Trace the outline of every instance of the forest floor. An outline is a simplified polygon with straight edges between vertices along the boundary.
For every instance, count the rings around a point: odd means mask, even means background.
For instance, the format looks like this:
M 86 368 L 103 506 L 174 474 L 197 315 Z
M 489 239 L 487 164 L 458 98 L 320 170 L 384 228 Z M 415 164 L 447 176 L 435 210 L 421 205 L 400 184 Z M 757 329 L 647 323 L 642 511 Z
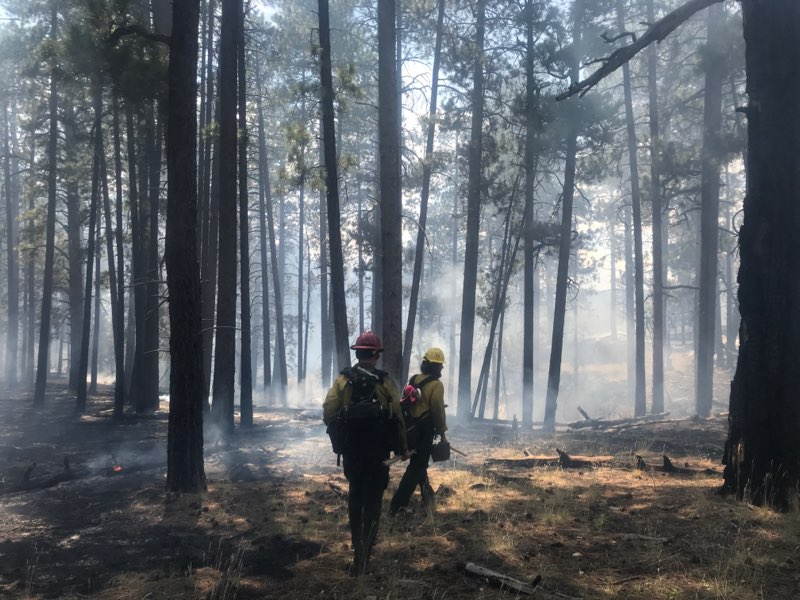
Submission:
M 719 496 L 726 418 L 680 419 L 601 430 L 582 429 L 549 435 L 514 433 L 511 428 L 491 425 L 453 426 L 447 437 L 469 455 L 431 466 L 430 477 L 439 501 L 434 515 L 425 512 L 416 493 L 410 514 L 394 518 L 384 513 L 369 575 L 349 578 L 350 553 L 344 481 L 321 424 L 319 410 L 258 411 L 254 429 L 237 433 L 230 443 L 206 439 L 207 494 L 168 498 L 164 491 L 166 410 L 112 424 L 110 390 L 93 397 L 86 416 L 73 415 L 74 398 L 55 385 L 40 413 L 30 410 L 30 396 L 0 395 L 0 598 L 172 599 L 177 598 L 308 598 L 419 599 L 516 598 L 518 593 L 466 575 L 460 566 L 469 561 L 527 582 L 540 575 L 542 592 L 533 597 L 601 599 L 787 599 L 800 597 L 800 514 L 782 514 Z M 536 456 L 556 457 L 556 447 L 590 462 L 576 468 L 529 465 Z M 658 472 L 664 453 L 685 473 Z M 404 467 L 395 464 L 386 500 L 397 484 Z M 525 459 L 526 463 L 491 462 L 490 458 Z M 636 470 L 637 454 L 648 464 L 648 470 Z

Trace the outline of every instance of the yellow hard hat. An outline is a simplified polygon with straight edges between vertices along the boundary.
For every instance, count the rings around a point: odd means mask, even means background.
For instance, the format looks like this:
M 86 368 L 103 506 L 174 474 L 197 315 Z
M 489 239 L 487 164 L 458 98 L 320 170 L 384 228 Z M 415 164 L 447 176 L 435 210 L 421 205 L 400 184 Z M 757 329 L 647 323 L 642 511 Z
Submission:
M 432 347 L 427 350 L 423 356 L 423 360 L 433 363 L 444 364 L 445 360 L 444 352 L 440 348 Z

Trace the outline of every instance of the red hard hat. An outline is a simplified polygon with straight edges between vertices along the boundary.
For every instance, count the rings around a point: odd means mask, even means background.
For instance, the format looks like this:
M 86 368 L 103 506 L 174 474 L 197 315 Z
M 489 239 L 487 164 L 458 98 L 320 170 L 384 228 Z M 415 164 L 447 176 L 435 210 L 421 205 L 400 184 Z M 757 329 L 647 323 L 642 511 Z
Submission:
M 417 388 L 410 384 L 405 386 L 402 393 L 401 402 L 406 403 L 415 403 L 419 397 L 419 393 Z
M 383 347 L 379 337 L 371 331 L 367 330 L 357 337 L 354 344 L 350 348 L 354 350 L 359 349 L 379 350 L 382 351 Z

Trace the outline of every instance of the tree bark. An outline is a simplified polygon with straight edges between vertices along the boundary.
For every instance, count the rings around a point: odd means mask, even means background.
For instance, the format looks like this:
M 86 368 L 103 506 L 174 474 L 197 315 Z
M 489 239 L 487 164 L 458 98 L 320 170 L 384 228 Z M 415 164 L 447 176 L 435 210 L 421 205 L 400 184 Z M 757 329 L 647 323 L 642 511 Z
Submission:
M 262 304 L 263 352 L 263 389 L 266 394 L 270 394 L 272 384 L 270 350 L 271 336 L 269 290 L 269 271 L 267 251 L 268 238 L 266 218 L 266 201 L 269 191 L 269 180 L 266 139 L 264 124 L 262 93 L 262 81 L 259 61 L 255 61 L 255 71 L 257 91 L 256 97 L 258 116 L 258 146 L 259 150 L 258 169 L 259 193 L 259 237 Z
M 162 113 L 160 109 L 156 111 L 155 107 L 161 104 L 154 101 L 147 110 L 148 198 L 148 218 L 146 258 L 147 264 L 146 306 L 144 326 L 145 330 L 145 348 L 142 354 L 143 364 L 143 390 L 145 394 L 141 399 L 143 409 L 149 411 L 159 410 L 159 372 L 160 320 L 159 316 L 160 298 L 160 274 L 158 234 L 159 226 L 160 177 L 162 161 L 161 141 L 163 136 L 163 119 L 159 113 L 157 123 L 154 124 L 155 112 Z
M 329 283 L 329 266 L 327 224 L 327 210 L 325 190 L 320 190 L 319 205 L 319 242 L 320 300 L 320 338 L 321 360 L 321 383 L 323 388 L 328 388 L 331 380 L 331 371 L 333 348 L 333 340 L 331 323 L 329 311 L 330 302 Z M 324 140 L 320 138 L 319 151 L 320 167 L 325 169 Z M 361 217 L 360 210 L 360 182 L 357 194 L 359 201 L 358 216 L 359 226 Z M 363 278 L 363 271 L 359 253 L 359 279 Z M 320 119 L 319 127 L 322 138 L 323 124 Z M 361 331 L 363 329 L 363 317 Z
M 3 101 L 3 146 L 4 158 L 3 165 L 5 189 L 7 272 L 7 288 L 8 300 L 5 367 L 5 383 L 13 388 L 17 383 L 19 333 L 19 268 L 18 245 L 18 213 L 19 203 L 18 192 L 15 179 L 16 169 L 12 169 L 12 150 L 17 145 L 12 143 L 13 131 L 15 127 L 9 109 L 9 100 L 6 96 Z
M 83 276 L 84 258 L 82 244 L 83 208 L 77 173 L 78 159 L 76 155 L 79 144 L 74 102 L 65 102 L 63 110 L 64 150 L 64 162 L 65 166 L 64 187 L 66 202 L 66 224 L 68 277 L 67 290 L 69 310 L 69 374 L 68 389 L 72 391 L 77 390 L 79 364 L 80 360 L 84 292 Z
M 205 489 L 205 476 L 203 462 L 203 388 L 201 326 L 201 292 L 198 268 L 196 233 L 197 218 L 196 137 L 196 96 L 197 36 L 199 0 L 173 0 L 173 22 L 169 72 L 169 94 L 167 128 L 167 158 L 168 180 L 167 227 L 165 250 L 170 320 L 170 407 L 168 433 L 167 490 L 179 492 L 198 492 Z
M 246 428 L 253 425 L 252 370 L 251 341 L 250 266 L 247 156 L 248 134 L 246 115 L 246 73 L 245 52 L 244 7 L 242 0 L 237 0 L 237 43 L 239 131 L 238 140 L 239 192 L 240 265 L 241 271 L 241 287 L 240 308 L 241 312 L 240 409 L 240 424 Z
M 107 167 L 103 142 L 101 137 L 100 161 L 103 202 L 103 210 L 105 226 L 106 251 L 108 263 L 112 327 L 115 368 L 114 401 L 114 417 L 117 421 L 122 417 L 124 406 L 123 390 L 124 372 L 124 327 L 123 323 L 124 315 L 120 297 L 120 291 L 118 281 L 124 274 L 118 270 L 118 265 L 115 261 L 116 253 L 114 247 L 116 232 L 122 228 L 118 221 L 116 231 L 112 225 L 112 219 Z M 118 129 L 116 129 L 118 122 L 116 112 L 116 97 L 111 100 L 114 104 L 114 134 L 115 156 L 119 145 Z M 117 190 L 117 202 L 121 200 L 121 190 Z M 117 171 L 117 179 L 121 180 L 121 174 Z M 122 207 L 116 207 L 120 212 Z
M 524 243 L 523 322 L 522 393 L 522 427 L 526 430 L 530 430 L 533 422 L 534 384 L 534 307 L 536 299 L 534 292 L 534 280 L 537 276 L 534 233 L 534 215 L 536 163 L 536 135 L 537 115 L 535 111 L 537 88 L 535 73 L 534 21 L 535 13 L 533 0 L 526 0 L 526 129 L 524 167 L 525 171 Z
M 800 406 L 797 401 L 800 376 L 797 361 L 800 356 L 800 277 L 798 273 L 800 262 L 800 182 L 797 159 L 800 154 L 800 113 L 796 110 L 800 89 L 800 6 L 793 0 L 774 0 L 767 2 L 745 0 L 742 4 L 747 71 L 748 183 L 744 204 L 744 218 L 740 233 L 739 303 L 741 316 L 739 357 L 730 395 L 729 431 L 724 454 L 724 486 L 740 499 L 787 508 L 795 502 L 800 472 L 800 437 Z
M 56 68 L 54 64 L 51 69 L 49 97 L 49 115 L 48 162 L 48 195 L 45 237 L 45 252 L 38 355 L 33 401 L 34 407 L 41 407 L 44 403 L 46 384 L 49 366 L 49 349 L 54 267 L 56 206 L 57 198 L 56 179 L 58 144 L 58 94 Z M 51 13 L 50 38 L 56 44 L 57 32 L 57 2 L 51 2 Z
M 648 68 L 649 118 L 650 144 L 650 192 L 652 211 L 653 308 L 653 380 L 651 413 L 658 414 L 664 411 L 664 330 L 663 255 L 662 232 L 663 228 L 660 171 L 660 139 L 657 78 L 657 51 L 655 45 L 649 45 L 647 54 Z M 650 23 L 655 23 L 654 0 L 647 0 L 647 18 Z
M 630 174 L 633 225 L 634 249 L 635 339 L 635 381 L 634 412 L 635 416 L 642 416 L 646 413 L 645 347 L 644 296 L 644 278 L 641 203 L 641 195 L 638 168 L 638 154 L 632 98 L 630 68 L 626 62 L 623 66 L 623 81 Z M 617 0 L 617 24 L 620 31 L 626 31 L 622 0 Z
M 379 56 L 378 77 L 378 127 L 380 171 L 379 175 L 381 215 L 380 226 L 382 245 L 380 260 L 382 276 L 381 298 L 383 314 L 381 331 L 384 350 L 383 367 L 396 381 L 402 378 L 402 258 L 401 203 L 401 184 L 399 176 L 400 150 L 399 128 L 400 110 L 400 100 L 397 85 L 396 38 L 396 0 L 384 0 L 378 3 L 378 52 Z
M 577 147 L 578 123 L 574 123 L 567 132 L 565 172 L 562 199 L 562 209 L 553 327 L 543 428 L 547 432 L 555 432 L 555 419 L 561 371 L 564 326 L 568 281 L 572 226 L 572 219 Z M 584 0 L 575 0 L 573 7 L 573 35 L 572 54 L 569 58 L 570 77 L 573 84 L 579 79 L 579 62 L 578 47 L 581 43 L 584 8 Z
M 131 234 L 131 285 L 132 303 L 128 313 L 132 316 L 133 327 L 129 327 L 129 335 L 134 340 L 129 352 L 132 365 L 131 372 L 126 388 L 126 395 L 137 411 L 144 410 L 142 399 L 144 391 L 138 384 L 141 376 L 142 362 L 142 354 L 145 344 L 145 334 L 144 317 L 146 309 L 145 276 L 143 272 L 142 243 L 141 195 L 139 169 L 137 162 L 134 107 L 129 100 L 126 104 L 126 125 L 129 186 L 128 184 Z
M 211 416 L 226 434 L 232 432 L 235 378 L 235 332 L 236 328 L 237 236 L 237 126 L 236 121 L 237 99 L 236 33 L 238 27 L 237 0 L 222 0 L 222 7 L 219 69 L 220 75 L 220 143 L 219 148 L 222 158 L 220 169 L 219 250 L 216 326 L 216 340 L 214 346 L 214 370 L 212 408 Z
M 112 108 L 116 198 L 115 213 L 116 222 L 114 232 L 117 265 L 116 272 L 116 302 L 118 317 L 114 325 L 115 368 L 114 415 L 115 419 L 122 419 L 125 401 L 125 274 L 124 263 L 123 224 L 122 161 L 118 94 L 115 86 L 113 90 Z M 110 209 L 106 207 L 107 225 L 110 225 Z M 113 253 L 109 251 L 109 260 L 112 260 Z
M 420 206 L 411 289 L 409 297 L 409 304 L 403 351 L 403 357 L 401 381 L 405 381 L 409 373 L 410 360 L 413 343 L 419 292 L 422 276 L 422 271 L 426 234 L 428 203 L 430 192 L 430 183 L 432 171 L 433 149 L 435 135 L 439 72 L 443 32 L 444 10 L 444 0 L 438 0 L 436 32 L 431 79 L 431 92 L 429 110 L 429 117 L 423 166 Z
M 708 11 L 708 35 L 704 60 L 705 70 L 703 153 L 701 172 L 701 240 L 699 274 L 698 313 L 698 336 L 696 384 L 696 411 L 698 416 L 706 417 L 710 415 L 713 397 L 713 375 L 715 340 L 716 310 L 718 301 L 718 262 L 720 171 L 720 143 L 722 108 L 722 85 L 724 76 L 725 50 L 722 46 L 724 19 L 723 5 L 715 5 Z
M 89 228 L 87 236 L 86 271 L 82 320 L 83 326 L 81 338 L 77 384 L 76 411 L 83 414 L 86 410 L 87 400 L 87 380 L 92 302 L 93 270 L 95 259 L 95 243 L 97 218 L 100 190 L 100 165 L 102 130 L 102 85 L 98 76 L 93 84 L 94 136 L 94 148 L 92 164 L 92 173 L 91 194 L 89 218 Z
M 203 222 L 204 232 L 204 243 L 201 257 L 202 317 L 204 390 L 205 408 L 209 409 L 208 400 L 211 382 L 213 346 L 215 334 L 215 316 L 217 285 L 217 274 L 219 227 L 220 185 L 220 174 L 222 159 L 220 148 L 220 137 L 218 131 L 213 138 L 213 154 L 211 166 L 211 177 L 209 195 L 208 218 Z M 215 102 L 216 124 L 220 122 L 219 99 Z
M 92 320 L 93 324 L 91 357 L 90 366 L 90 379 L 89 394 L 97 394 L 99 349 L 101 310 L 100 312 L 101 298 L 100 276 L 101 268 L 101 236 L 99 220 L 99 215 L 96 230 L 95 248 L 94 303 L 94 312 Z M 98 205 L 98 212 L 100 208 Z
M 338 184 L 338 174 L 335 135 L 330 39 L 329 8 L 327 0 L 319 0 L 318 5 L 319 11 L 320 41 L 321 105 L 325 154 L 328 225 L 331 271 L 331 302 L 333 314 L 335 337 L 334 344 L 337 364 L 337 368 L 343 368 L 349 364 L 349 352 L 346 304 L 344 284 L 344 269 L 341 236 L 341 226 Z
M 471 380 L 476 297 L 481 201 L 481 162 L 483 133 L 484 81 L 484 67 L 485 55 L 484 51 L 486 0 L 477 0 L 476 9 L 476 26 L 473 80 L 471 130 L 469 153 L 469 170 L 464 268 L 459 354 L 459 366 L 457 412 L 458 418 L 465 418 L 470 412 Z

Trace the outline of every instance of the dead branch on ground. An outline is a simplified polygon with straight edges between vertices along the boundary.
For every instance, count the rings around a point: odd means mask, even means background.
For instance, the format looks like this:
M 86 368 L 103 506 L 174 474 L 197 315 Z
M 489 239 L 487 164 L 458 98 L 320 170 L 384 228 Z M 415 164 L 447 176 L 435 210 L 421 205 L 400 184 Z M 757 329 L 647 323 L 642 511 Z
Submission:
M 644 471 L 662 472 L 671 474 L 692 475 L 712 475 L 718 473 L 712 469 L 698 470 L 689 468 L 688 463 L 683 467 L 675 466 L 671 460 L 666 454 L 662 456 L 662 465 L 648 465 L 642 456 L 637 454 L 636 457 L 636 469 Z

